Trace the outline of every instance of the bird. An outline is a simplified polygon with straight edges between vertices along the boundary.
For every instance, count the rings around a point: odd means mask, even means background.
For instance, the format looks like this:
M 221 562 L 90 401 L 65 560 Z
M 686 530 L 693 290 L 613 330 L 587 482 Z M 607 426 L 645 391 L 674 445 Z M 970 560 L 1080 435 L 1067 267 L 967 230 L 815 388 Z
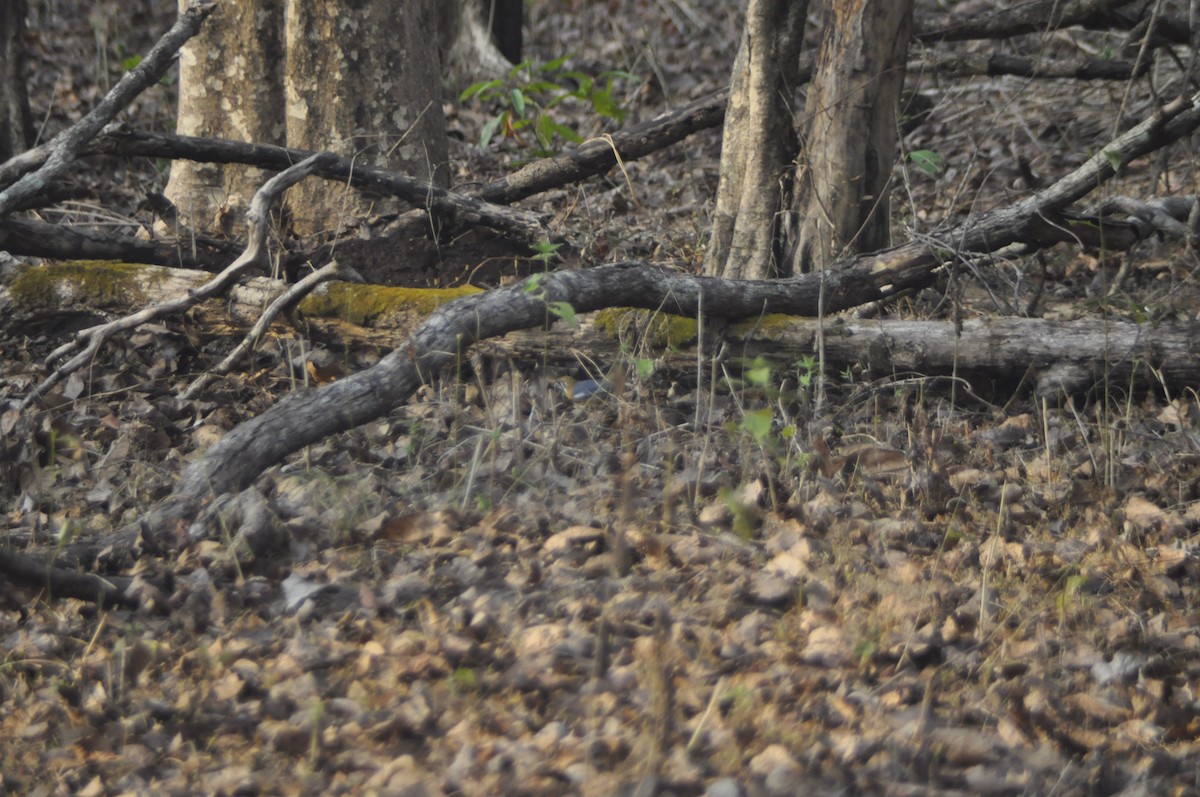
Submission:
M 599 380 L 588 378 L 575 381 L 571 387 L 570 393 L 572 402 L 583 402 L 595 397 L 601 397 L 610 395 L 611 385 L 607 379 Z
M 611 396 L 611 383 L 606 379 L 599 379 L 587 378 L 578 380 L 570 376 L 561 376 L 554 380 L 561 388 L 568 399 L 575 404 L 584 403 L 594 400 L 599 400 Z

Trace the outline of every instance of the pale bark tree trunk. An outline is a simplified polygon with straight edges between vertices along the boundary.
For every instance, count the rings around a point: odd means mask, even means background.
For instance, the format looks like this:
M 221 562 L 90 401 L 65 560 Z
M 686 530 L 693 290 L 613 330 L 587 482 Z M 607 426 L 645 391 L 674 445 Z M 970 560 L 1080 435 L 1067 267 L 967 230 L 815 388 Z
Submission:
M 443 70 L 452 86 L 464 85 L 480 80 L 502 77 L 506 75 L 520 55 L 520 27 L 522 13 L 517 0 L 439 0 L 437 7 L 438 40 L 442 55 Z M 511 50 L 515 44 L 516 58 L 510 53 L 502 53 L 497 44 Z M 517 38 L 514 43 L 514 17 Z
M 177 128 L 179 134 L 279 145 L 285 144 L 283 78 L 283 0 L 240 0 L 221 3 L 200 32 L 181 52 Z M 175 161 L 165 194 L 177 207 L 182 223 L 207 232 L 222 231 L 228 235 L 244 228 L 244 214 L 250 198 L 266 178 L 262 170 L 240 165 L 222 165 Z M 181 10 L 189 0 L 179 0 Z
M 877 250 L 888 246 L 890 221 L 888 189 L 896 152 L 896 118 L 912 24 L 913 0 L 834 0 L 819 56 L 816 74 L 810 83 L 802 130 L 806 130 L 798 159 L 794 208 L 799 229 L 789 244 L 790 269 L 794 274 L 819 269 L 850 253 Z
M 750 0 L 744 32 L 735 64 L 724 126 L 719 184 L 713 228 L 704 266 L 707 274 L 729 278 L 761 279 L 777 276 L 777 221 L 784 204 L 786 168 L 795 155 L 795 136 L 791 100 L 798 83 L 799 55 L 808 0 Z
M 222 3 L 201 34 L 182 54 L 177 133 L 334 152 L 441 185 L 448 185 L 447 149 L 441 103 L 436 0 L 405 0 L 399 3 L 376 0 L 351 4 L 342 0 L 242 0 Z M 245 205 L 266 176 L 262 171 L 241 166 L 175 162 L 166 194 L 179 209 L 181 221 L 202 231 L 241 231 Z M 381 202 L 347 188 L 333 189 L 329 184 L 310 181 L 293 191 L 287 200 L 296 231 L 303 234 L 336 229 L 348 219 L 397 208 L 394 199 Z
M 26 6 L 25 0 L 8 0 L 0 4 L 0 163 L 22 152 L 32 143 L 34 131 L 27 93 L 24 42 Z
M 406 0 L 398 4 L 379 0 L 351 5 L 342 0 L 286 0 L 286 94 L 288 146 L 312 150 L 327 149 L 341 155 L 360 157 L 365 165 L 377 166 L 446 187 L 450 182 L 444 118 L 441 103 L 441 77 L 436 48 L 437 0 Z M 331 191 L 330 185 L 308 181 L 288 195 L 294 229 L 301 235 L 337 229 L 349 220 L 398 209 L 395 200 L 368 197 L 347 187 Z

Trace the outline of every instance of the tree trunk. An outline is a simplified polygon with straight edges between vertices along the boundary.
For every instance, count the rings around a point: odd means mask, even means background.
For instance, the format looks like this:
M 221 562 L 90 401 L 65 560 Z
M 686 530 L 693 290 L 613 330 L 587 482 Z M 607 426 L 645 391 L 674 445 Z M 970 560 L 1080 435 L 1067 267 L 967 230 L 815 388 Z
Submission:
M 436 42 L 429 32 L 435 30 L 436 0 L 406 0 L 398 5 L 378 0 L 351 5 L 343 0 L 286 0 L 286 71 L 287 145 L 310 150 L 327 150 L 445 187 L 450 181 Z M 393 199 L 363 195 L 349 188 L 331 191 L 330 186 L 309 182 L 294 189 L 288 197 L 295 231 L 303 235 L 338 229 L 347 221 L 398 209 Z
M 510 61 L 511 56 L 499 48 L 513 48 L 513 17 L 517 17 L 515 45 L 519 61 L 521 11 L 514 11 L 518 0 L 437 0 L 437 27 L 443 70 L 451 86 L 464 86 L 478 80 L 504 77 L 513 65 Z
M 705 264 L 706 274 L 734 279 L 759 279 L 778 276 L 776 221 L 783 207 L 785 172 L 796 151 L 791 98 L 798 85 L 799 54 L 808 0 L 751 0 L 747 12 L 747 19 L 735 65 L 723 133 L 721 169 L 713 227 Z
M 316 150 L 326 149 L 443 186 L 449 181 L 436 46 L 434 0 L 406 0 L 400 5 L 378 1 L 352 4 L 341 0 L 247 0 L 221 4 L 200 36 L 185 49 L 181 61 L 178 133 Z M 266 176 L 261 170 L 240 166 L 175 162 L 167 190 L 184 223 L 199 230 L 231 233 L 242 230 L 245 205 Z M 288 199 L 296 231 L 303 234 L 339 228 L 345 220 L 396 207 L 396 200 L 381 201 L 350 189 L 330 190 L 328 185 L 311 183 L 294 190 Z
M 908 44 L 912 31 L 913 0 L 835 0 L 819 57 L 817 71 L 809 87 L 804 126 L 807 130 L 797 168 L 794 210 L 798 225 L 795 239 L 789 242 L 789 265 L 794 274 L 821 268 L 851 253 L 877 250 L 888 246 L 890 220 L 888 190 L 895 155 L 897 109 L 904 76 Z
M 33 141 L 34 131 L 27 93 L 24 40 L 26 7 L 26 0 L 8 0 L 0 5 L 0 163 L 25 150 Z
M 201 31 L 181 52 L 177 132 L 182 135 L 225 138 L 258 143 L 284 145 L 283 48 L 283 0 L 241 0 L 235 3 L 220 3 Z M 205 232 L 220 231 L 228 235 L 243 229 L 246 205 L 267 176 L 259 169 L 240 165 L 222 165 L 175 161 L 165 193 L 178 209 L 181 223 Z M 181 10 L 189 0 L 180 0 Z

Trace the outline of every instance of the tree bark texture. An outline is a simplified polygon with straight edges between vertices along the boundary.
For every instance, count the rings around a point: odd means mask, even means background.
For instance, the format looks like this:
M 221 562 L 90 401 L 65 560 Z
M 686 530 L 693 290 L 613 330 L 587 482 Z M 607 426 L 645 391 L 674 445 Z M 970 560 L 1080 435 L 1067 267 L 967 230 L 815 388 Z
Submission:
M 198 36 L 181 51 L 177 131 L 181 135 L 228 138 L 236 140 L 281 145 L 285 142 L 283 79 L 283 0 L 240 0 L 220 4 Z M 183 224 L 205 231 L 220 231 L 229 234 L 244 228 L 244 213 L 252 195 L 267 178 L 261 169 L 246 166 L 177 161 L 172 165 L 166 195 L 176 206 Z M 188 0 L 180 0 L 181 9 Z
M 723 133 L 720 175 L 712 232 L 705 262 L 706 274 L 731 278 L 762 279 L 780 275 L 777 260 L 777 220 L 783 207 L 785 172 L 796 151 L 791 100 L 799 84 L 799 53 L 808 4 L 806 0 L 750 0 L 743 36 L 735 63 Z
M 912 25 L 913 0 L 835 0 L 824 37 L 814 77 L 810 84 L 802 128 L 802 148 L 798 159 L 794 208 L 797 229 L 788 244 L 790 270 L 795 274 L 823 268 L 849 253 L 882 249 L 889 243 L 890 221 L 888 190 L 896 149 L 896 119 Z
M 181 62 L 178 134 L 329 151 L 444 186 L 449 182 L 436 46 L 434 0 L 405 0 L 400 4 L 377 1 L 350 3 L 340 0 L 244 0 L 222 4 L 198 40 L 185 49 Z M 233 165 L 175 163 L 166 193 L 187 225 L 206 231 L 237 232 L 243 228 L 245 205 L 266 176 L 259 169 Z M 393 200 L 313 183 L 291 192 L 288 203 L 296 231 L 303 234 L 338 228 L 344 220 L 398 207 Z
M 8 0 L 0 5 L 0 163 L 26 149 L 33 142 L 34 130 L 27 92 L 24 38 L 27 5 L 26 0 Z
M 358 159 L 363 165 L 376 166 L 445 187 L 449 184 L 448 154 L 441 100 L 441 77 L 436 53 L 436 0 L 405 0 L 399 4 L 377 0 L 349 4 L 343 0 L 286 0 L 286 132 L 288 146 L 310 150 L 328 150 Z M 292 190 L 289 201 L 295 232 L 306 234 L 338 229 L 348 220 L 365 218 L 373 213 L 394 212 L 399 206 L 392 198 L 364 196 L 348 188 L 332 191 L 329 185 L 311 183 Z

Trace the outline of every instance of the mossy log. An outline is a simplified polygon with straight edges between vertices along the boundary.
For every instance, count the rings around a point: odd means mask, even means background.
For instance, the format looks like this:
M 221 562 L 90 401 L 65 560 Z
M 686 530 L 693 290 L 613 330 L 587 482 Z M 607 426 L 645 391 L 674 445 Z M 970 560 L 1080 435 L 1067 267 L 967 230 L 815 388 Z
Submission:
M 822 335 L 826 370 L 834 374 L 855 367 L 863 377 L 880 378 L 953 374 L 968 379 L 982 392 L 1011 390 L 1026 381 L 1044 396 L 1082 391 L 1104 378 L 1123 384 L 1149 380 L 1179 387 L 1200 385 L 1200 364 L 1190 353 L 1200 349 L 1200 325 L 1136 323 L 1130 320 L 1094 318 L 1066 321 L 1025 318 L 969 319 L 958 330 L 950 321 L 819 319 L 773 314 L 734 323 L 710 322 L 707 327 L 693 318 L 630 308 L 612 308 L 581 316 L 574 328 L 554 318 L 546 329 L 516 331 L 490 343 L 516 360 L 567 368 L 578 361 L 610 366 L 625 352 L 652 359 L 671 373 L 694 371 L 698 345 L 703 355 L 721 350 L 728 360 L 767 358 L 783 369 L 817 354 Z M 83 319 L 102 313 L 120 314 L 186 293 L 211 277 L 205 272 L 109 262 L 75 262 L 20 269 L 0 287 L 0 335 L 58 324 L 75 330 Z M 450 289 L 402 288 L 332 282 L 320 286 L 298 305 L 302 320 L 349 343 L 395 348 L 444 302 L 481 291 L 471 286 Z M 247 328 L 267 304 L 284 290 L 284 284 L 267 278 L 251 278 L 222 299 L 207 302 L 194 309 L 198 322 Z
M 79 329 L 80 323 L 101 316 L 123 314 L 187 294 L 212 278 L 208 272 L 108 261 L 76 261 L 16 268 L 0 284 L 0 336 L 37 329 L 52 335 L 55 329 Z M 328 327 L 327 331 L 355 341 L 380 345 L 394 345 L 444 302 L 481 291 L 471 286 L 446 289 L 403 288 L 333 282 L 319 286 L 297 306 L 302 318 Z M 282 282 L 265 277 L 254 277 L 234 286 L 226 296 L 199 304 L 191 314 L 195 320 L 224 327 L 246 328 L 255 322 L 264 308 L 288 287 Z

